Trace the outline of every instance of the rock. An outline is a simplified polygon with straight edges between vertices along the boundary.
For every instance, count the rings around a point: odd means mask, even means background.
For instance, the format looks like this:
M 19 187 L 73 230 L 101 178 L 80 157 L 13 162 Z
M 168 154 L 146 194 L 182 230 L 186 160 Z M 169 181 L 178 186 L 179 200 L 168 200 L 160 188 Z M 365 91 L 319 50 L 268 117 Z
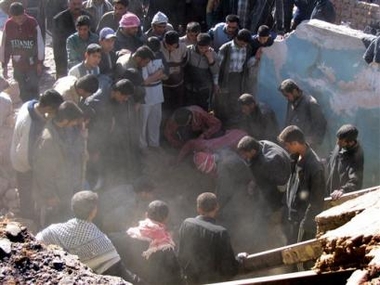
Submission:
M 34 237 L 26 228 L 15 222 L 0 221 L 0 285 L 1 284 L 81 284 L 85 285 L 92 284 L 126 285 L 131 284 L 118 277 L 106 276 L 97 275 L 90 269 L 79 261 L 77 256 L 71 255 L 57 246 L 46 246 L 36 241 Z M 6 236 L 10 236 L 14 238 L 7 239 Z M 1 257 L 1 252 L 3 252 L 3 257 Z

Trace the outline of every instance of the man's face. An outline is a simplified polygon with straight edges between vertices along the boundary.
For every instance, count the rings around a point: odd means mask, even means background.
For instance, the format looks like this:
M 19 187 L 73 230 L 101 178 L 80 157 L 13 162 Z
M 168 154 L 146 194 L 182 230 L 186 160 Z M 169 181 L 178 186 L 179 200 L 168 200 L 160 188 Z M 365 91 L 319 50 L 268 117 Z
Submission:
M 296 154 L 298 153 L 297 148 L 298 145 L 297 142 L 284 142 L 284 144 L 283 145 L 286 150 L 291 154 Z
M 282 91 L 283 96 L 290 102 L 294 102 L 296 100 L 297 96 L 296 92 L 297 94 L 297 91 L 295 90 L 291 91 L 293 92 L 288 92 Z
M 81 11 L 83 3 L 82 4 L 82 0 L 70 0 L 68 4 L 69 10 L 73 13 L 77 14 Z
M 188 39 L 189 39 L 190 42 L 195 43 L 196 43 L 197 35 L 200 33 L 196 32 L 187 32 L 186 34 Z
M 239 151 L 240 156 L 245 160 L 247 161 L 251 161 L 253 159 L 257 156 L 257 151 L 255 150 L 252 150 L 248 151 Z
M 85 55 L 86 59 L 86 63 L 89 67 L 94 68 L 98 66 L 101 60 L 101 54 L 100 52 L 97 52 L 89 54 L 86 53 Z
M 127 7 L 126 7 L 123 5 L 119 3 L 116 3 L 114 6 L 114 10 L 115 16 L 122 18 L 120 17 L 125 14 L 127 11 Z
M 18 25 L 22 25 L 24 23 L 25 19 L 26 19 L 25 14 L 21 14 L 23 15 L 13 16 L 10 18 Z
M 167 24 L 166 23 L 163 23 L 159 24 L 153 24 L 152 27 L 154 34 L 159 35 L 157 36 L 162 36 L 165 32 Z
M 166 43 L 165 44 L 166 49 L 170 52 L 172 52 L 176 49 L 177 49 L 179 45 L 178 43 L 172 44 L 171 45 Z
M 241 107 L 241 111 L 244 115 L 249 116 L 253 111 L 255 107 L 255 105 L 253 104 L 249 104 L 251 105 L 242 105 Z
M 353 146 L 356 143 L 353 141 L 349 141 L 346 139 L 337 139 L 337 145 L 338 145 L 340 149 L 344 149 L 346 150 Z
M 138 58 L 137 63 L 140 68 L 146 67 L 149 63 L 151 60 L 148 58 L 144 59 L 142 58 Z
M 121 104 L 127 102 L 130 96 L 130 95 L 123 94 L 119 91 L 112 91 L 112 99 L 113 99 L 117 102 Z
M 100 44 L 102 48 L 103 52 L 107 53 L 113 50 L 114 49 L 115 39 L 116 38 L 110 38 L 108 39 L 104 39 L 100 41 Z
M 201 55 L 204 55 L 210 48 L 210 46 L 201 46 L 197 45 L 198 50 Z
M 85 26 L 78 26 L 76 27 L 78 34 L 78 35 L 81 39 L 86 40 L 89 38 L 89 30 L 90 30 L 89 26 L 83 25 Z
M 248 43 L 245 42 L 237 39 L 235 37 L 235 41 L 236 45 L 240 48 L 243 48 L 247 47 Z
M 236 22 L 226 22 L 226 33 L 231 36 L 233 36 L 236 32 L 238 29 L 238 23 Z
M 260 36 L 259 35 L 258 40 L 261 44 L 264 44 L 268 41 L 269 37 L 269 36 L 262 37 Z
M 121 30 L 123 34 L 131 36 L 136 36 L 138 32 L 138 27 L 130 27 L 128 28 L 122 27 Z

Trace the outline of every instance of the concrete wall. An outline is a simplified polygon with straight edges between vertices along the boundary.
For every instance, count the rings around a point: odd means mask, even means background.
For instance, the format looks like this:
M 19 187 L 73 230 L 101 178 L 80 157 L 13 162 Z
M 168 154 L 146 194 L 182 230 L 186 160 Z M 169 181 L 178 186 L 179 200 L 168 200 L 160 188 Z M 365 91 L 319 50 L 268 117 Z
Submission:
M 331 0 L 335 7 L 337 16 L 336 23 L 339 24 L 342 22 L 349 22 L 351 27 L 355 29 L 363 30 L 366 26 L 380 22 L 380 8 L 378 4 L 373 4 L 365 2 L 354 0 Z
M 349 123 L 355 124 L 360 130 L 359 136 L 365 150 L 365 186 L 378 185 L 380 181 L 379 177 L 380 143 L 380 71 L 368 66 L 362 58 L 365 48 L 361 39 L 365 36 L 361 32 L 344 27 L 330 24 L 315 20 L 302 23 L 287 39 L 277 42 L 271 47 L 265 49 L 261 63 L 258 79 L 258 95 L 259 99 L 269 104 L 276 112 L 280 125 L 283 126 L 285 116 L 286 102 L 277 89 L 281 81 L 287 78 L 293 78 L 301 86 L 304 91 L 313 95 L 320 102 L 328 121 L 328 129 L 323 146 L 319 151 L 320 156 L 325 157 L 333 147 L 336 139 L 335 135 L 336 131 L 342 124 Z

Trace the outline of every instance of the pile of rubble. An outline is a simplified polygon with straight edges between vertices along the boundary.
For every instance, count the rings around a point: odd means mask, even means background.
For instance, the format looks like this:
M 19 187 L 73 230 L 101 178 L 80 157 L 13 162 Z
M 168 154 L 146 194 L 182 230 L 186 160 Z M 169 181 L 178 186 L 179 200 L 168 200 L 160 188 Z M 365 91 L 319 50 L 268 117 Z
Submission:
M 314 268 L 318 272 L 327 272 L 351 269 L 357 269 L 347 282 L 347 284 L 354 285 L 380 284 L 380 189 L 376 190 L 323 212 L 316 217 L 323 253 L 317 261 Z
M 17 223 L 4 220 L 0 222 L 0 284 L 98 284 L 131 284 L 118 277 L 106 276 L 97 275 L 89 268 L 78 260 L 77 256 L 69 254 L 58 247 L 52 246 L 46 246 L 36 241 L 32 234 L 30 234 L 26 228 Z

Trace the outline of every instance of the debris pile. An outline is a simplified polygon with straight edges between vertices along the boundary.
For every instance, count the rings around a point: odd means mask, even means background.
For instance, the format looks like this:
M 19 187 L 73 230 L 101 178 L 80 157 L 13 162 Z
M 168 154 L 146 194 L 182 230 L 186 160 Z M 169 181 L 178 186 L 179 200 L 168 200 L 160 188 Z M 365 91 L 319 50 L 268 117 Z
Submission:
M 0 222 L 0 284 L 112 284 L 114 285 L 131 284 L 117 277 L 97 275 L 89 268 L 80 262 L 76 256 L 67 253 L 57 246 L 46 246 L 36 241 L 32 234 L 28 232 L 27 228 L 17 223 L 4 220 Z
M 355 268 L 356 270 L 349 279 L 347 284 L 380 284 L 380 218 L 380 190 L 376 190 L 326 211 L 316 217 L 319 230 L 331 229 L 319 237 L 323 249 L 323 253 L 316 263 L 314 269 L 320 272 L 325 272 L 336 271 Z M 353 217 L 347 221 L 349 217 Z M 336 229 L 332 229 L 335 225 Z

